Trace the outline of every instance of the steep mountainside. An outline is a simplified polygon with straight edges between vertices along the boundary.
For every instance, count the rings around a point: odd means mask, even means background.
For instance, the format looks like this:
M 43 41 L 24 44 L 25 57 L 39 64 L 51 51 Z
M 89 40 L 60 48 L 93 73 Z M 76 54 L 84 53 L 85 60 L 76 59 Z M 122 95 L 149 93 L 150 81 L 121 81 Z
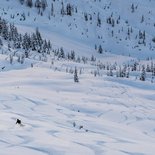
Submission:
M 43 0 L 39 2 L 38 0 L 5 0 L 0 2 L 0 13 L 1 17 L 6 19 L 10 22 L 13 23 L 19 27 L 19 31 L 23 32 L 27 32 L 33 31 L 37 26 L 45 37 L 51 40 L 55 46 L 66 46 L 65 49 L 72 49 L 73 44 L 74 45 L 87 47 L 88 51 L 83 52 L 85 53 L 97 55 L 96 53 L 109 52 L 120 55 L 124 55 L 133 57 L 146 59 L 148 57 L 155 57 L 155 39 L 154 41 L 155 33 L 155 13 L 154 9 L 155 3 L 153 0 L 147 0 L 143 1 L 139 0 L 129 0 L 125 1 L 121 0 L 86 0 L 84 1 L 80 0 L 76 1 L 66 0 Z M 76 48 L 76 52 L 81 54 L 80 48 Z M 70 44 L 67 42 L 71 42 Z

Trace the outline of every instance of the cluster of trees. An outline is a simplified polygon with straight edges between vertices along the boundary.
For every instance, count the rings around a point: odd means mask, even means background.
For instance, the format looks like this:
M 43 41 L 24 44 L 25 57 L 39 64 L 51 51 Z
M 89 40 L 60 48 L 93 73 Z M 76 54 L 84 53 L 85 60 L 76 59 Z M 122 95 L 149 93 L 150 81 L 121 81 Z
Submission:
M 72 50 L 69 52 L 65 52 L 62 46 L 61 48 L 55 49 L 52 50 L 52 53 L 54 53 L 54 57 L 55 57 L 59 60 L 63 59 L 66 60 L 75 62 L 80 63 L 85 63 L 83 64 L 89 63 L 87 62 L 92 60 L 91 59 L 93 60 L 92 61 L 97 59 L 93 57 L 95 56 L 92 56 L 92 58 L 86 58 L 88 57 L 83 56 L 81 57 L 76 55 L 74 50 Z
M 102 66 L 100 63 L 100 68 L 105 69 L 103 70 L 107 70 L 107 74 L 108 76 L 112 76 L 116 75 L 116 77 L 120 77 L 125 78 L 123 77 L 129 78 L 129 75 L 132 75 L 132 72 L 136 72 L 139 73 L 139 80 L 144 81 L 146 80 L 148 74 L 148 77 L 151 77 L 151 79 L 154 79 L 155 75 L 155 65 L 151 60 L 151 63 L 146 65 L 140 65 L 139 63 L 135 62 L 134 64 L 130 65 L 124 65 L 120 67 L 121 66 L 117 66 L 116 62 L 114 65 L 107 65 L 107 66 L 102 64 Z
M 139 37 L 138 44 L 142 44 L 146 45 L 146 40 L 145 42 L 146 36 L 145 31 L 139 31 L 139 36 L 138 34 Z
M 138 7 L 139 6 L 133 3 L 131 5 L 131 12 L 134 13 L 135 11 L 135 9 L 136 11 Z
M 85 16 L 83 18 L 86 22 L 90 22 L 90 24 L 96 24 L 97 28 L 98 29 L 100 29 L 100 27 L 104 27 L 104 23 L 110 25 L 107 30 L 106 33 L 108 33 L 109 37 L 112 37 L 117 43 L 118 44 L 122 41 L 126 41 L 126 46 L 130 45 L 129 44 L 128 41 L 132 41 L 132 48 L 134 49 L 138 48 L 138 50 L 142 50 L 141 47 L 142 45 L 147 46 L 148 46 L 148 50 L 154 50 L 154 46 L 151 44 L 154 43 L 155 42 L 155 38 L 152 39 L 152 43 L 151 42 L 147 42 L 146 39 L 147 35 L 145 35 L 145 30 L 140 30 L 139 32 L 133 28 L 130 24 L 128 20 L 124 21 L 125 20 L 121 20 L 121 16 L 114 12 L 111 12 L 111 15 L 106 17 L 106 22 L 104 22 L 103 15 L 99 12 L 86 12 L 86 11 L 81 13 Z M 50 0 L 52 1 L 47 3 L 47 0 L 19 0 L 21 4 L 24 4 L 30 7 L 36 7 L 38 10 L 38 14 L 43 15 L 43 11 L 47 8 L 45 7 L 50 7 L 48 15 L 49 21 L 53 15 L 54 18 L 57 14 L 61 14 L 63 18 L 63 16 L 73 16 L 75 13 L 82 12 L 78 11 L 78 7 L 74 3 L 62 0 Z M 96 43 L 98 47 L 102 47 L 97 50 L 96 51 L 101 54 L 103 52 L 103 44 L 107 41 L 102 39 L 105 38 L 102 36 L 103 34 L 99 32 L 101 31 L 97 29 L 98 33 L 96 35 L 97 42 Z M 139 6 L 135 3 L 133 3 L 129 6 L 130 8 L 132 13 L 135 13 Z M 142 14 L 139 22 L 144 24 L 145 19 L 146 21 L 147 19 L 144 14 Z M 108 3 L 103 6 L 103 10 L 109 9 L 111 6 L 111 2 Z M 85 33 L 88 39 L 88 33 L 89 29 L 85 28 L 84 29 L 85 32 L 81 32 L 82 36 Z M 102 1 L 100 0 L 94 0 L 94 3 L 99 3 Z M 22 18 L 24 21 L 25 17 L 23 14 Z M 126 23 L 126 27 L 122 26 Z M 133 40 L 135 40 L 134 44 L 133 45 Z M 105 52 L 107 50 L 105 49 L 104 49 Z M 59 5 L 59 7 L 56 6 Z M 73 19 L 76 20 L 76 18 Z M 72 25 L 72 23 L 69 24 Z
M 0 18 L 0 47 L 3 46 L 3 42 L 1 38 L 2 38 L 8 42 L 8 48 L 24 49 L 22 50 L 25 51 L 25 57 L 29 57 L 29 51 L 37 51 L 38 53 L 49 54 L 51 50 L 51 45 L 50 41 L 42 39 L 41 35 L 38 29 L 36 29 L 36 32 L 31 34 L 25 33 L 24 35 L 20 34 L 14 24 L 9 24 L 4 20 Z M 146 36 L 145 31 L 137 31 L 130 26 L 128 21 L 124 21 L 126 22 L 122 24 L 119 23 L 124 22 L 118 14 L 117 15 L 113 12 L 107 18 L 105 23 L 102 22 L 102 15 L 98 12 L 91 13 L 83 12 L 85 22 L 90 22 L 90 23 L 94 22 L 97 26 L 97 28 L 104 27 L 101 25 L 105 24 L 112 25 L 107 28 L 108 34 L 112 34 L 111 37 L 113 37 L 117 40 L 121 41 L 123 40 L 122 36 L 125 36 L 124 40 L 133 40 L 132 36 L 137 41 L 137 46 L 132 47 L 139 47 L 138 45 L 142 44 L 146 46 Z M 141 66 L 139 70 L 137 70 L 137 66 L 136 62 L 133 66 L 126 66 L 118 67 L 117 65 L 109 66 L 104 65 L 98 61 L 97 64 L 100 70 L 107 70 L 107 75 L 109 76 L 124 77 L 129 78 L 130 72 L 135 71 L 140 72 L 139 80 L 145 81 L 148 72 L 151 72 L 153 77 L 155 74 L 155 67 L 153 64 L 151 67 L 145 66 Z M 69 52 L 71 53 L 66 53 L 62 47 L 55 50 L 55 49 L 52 50 L 55 56 L 59 59 L 64 59 L 73 61 L 81 63 L 86 63 L 89 61 L 94 62 L 97 60 L 93 55 L 91 58 L 83 57 L 76 56 L 74 51 Z M 78 13 L 77 7 L 65 1 L 59 1 L 60 6 L 59 11 L 55 11 L 55 4 L 56 0 L 51 0 L 51 5 L 50 16 L 55 16 L 55 12 L 59 12 L 63 16 L 73 16 L 74 12 Z M 19 0 L 20 3 L 28 6 L 29 7 L 35 7 L 39 10 L 38 13 L 42 13 L 48 5 L 46 0 Z M 102 43 L 104 42 L 102 39 L 102 34 L 97 34 L 99 39 L 103 42 L 98 41 L 95 45 L 95 51 L 101 54 L 107 50 L 103 50 Z M 131 12 L 134 13 L 138 6 L 133 4 L 131 6 Z M 143 23 L 145 18 L 143 14 L 140 22 Z M 109 8 L 111 4 L 110 4 L 103 8 L 105 9 Z M 23 20 L 25 20 L 25 14 L 22 15 Z M 100 72 L 95 71 L 94 75 L 96 75 Z M 94 0 L 94 2 L 102 2 L 99 0 Z M 73 72 L 77 75 L 77 69 Z M 79 81 L 77 79 L 75 75 L 74 80 Z M 126 23 L 126 27 L 121 26 Z M 122 39 L 118 38 L 120 33 L 121 38 Z M 155 38 L 153 38 L 152 41 L 155 42 Z M 114 32 L 117 31 L 117 33 Z
M 45 11 L 45 10 L 48 5 L 46 0 L 35 0 L 33 3 L 33 0 L 19 0 L 19 2 L 23 5 L 24 4 L 29 7 L 31 8 L 34 7 L 38 9 L 38 14 L 39 14 L 43 15 L 43 11 Z
M 61 6 L 62 4 L 61 9 L 61 15 L 64 16 L 65 15 L 72 16 L 72 15 L 74 11 L 74 6 L 73 6 L 69 3 L 67 3 L 66 7 L 63 2 L 62 0 Z M 76 11 L 77 13 L 77 8 L 75 9 Z
M 107 21 L 107 24 L 111 25 L 113 28 L 115 25 L 115 20 L 111 14 L 110 18 L 109 16 L 106 21 Z M 117 24 L 120 19 L 120 15 L 118 20 L 117 18 Z
M 134 45 L 135 46 L 132 46 L 133 49 L 138 48 L 138 50 L 142 50 L 141 45 L 147 46 L 148 48 L 148 50 L 152 50 L 152 52 L 155 48 L 153 44 L 152 43 L 155 43 L 155 37 L 152 38 L 152 42 L 151 41 L 148 37 L 147 39 L 147 36 L 145 32 L 145 30 L 140 30 L 138 31 L 133 28 L 132 27 L 127 19 L 124 23 L 120 23 L 125 21 L 123 20 L 121 20 L 121 16 L 116 15 L 114 12 L 111 12 L 111 15 L 106 19 L 106 23 L 112 27 L 107 28 L 108 36 L 114 38 L 116 41 L 118 45 L 121 41 L 131 41 L 135 40 Z M 151 20 L 150 23 L 147 20 L 146 22 L 145 19 L 149 19 L 150 21 L 150 18 L 146 18 L 144 14 L 142 14 L 140 20 L 139 18 L 139 23 L 142 23 L 147 25 L 148 23 L 151 24 Z M 131 7 L 131 12 L 133 13 L 138 9 L 138 5 L 136 4 L 132 4 Z M 98 13 L 98 20 L 97 24 L 100 28 L 102 24 L 102 17 L 101 19 Z M 98 35 L 98 38 L 101 39 L 103 37 Z M 126 27 L 125 27 L 121 25 L 126 24 Z M 84 19 L 88 19 L 86 15 L 85 16 L 86 18 Z M 126 46 L 129 46 L 128 42 Z M 149 11 L 149 15 L 151 12 L 152 11 Z M 124 37 L 124 38 L 122 37 L 123 35 Z M 132 41 L 132 43 L 131 46 L 133 43 Z M 145 23 L 143 22 L 145 21 Z M 147 40 L 149 39 L 149 41 Z M 104 40 L 103 42 L 105 42 Z
M 86 57 L 82 57 L 76 56 L 75 52 L 73 51 L 72 51 L 69 53 L 65 54 L 66 52 L 65 53 L 62 47 L 60 49 L 54 50 L 53 51 L 54 55 L 59 59 L 63 59 L 76 62 L 78 63 L 82 63 L 86 64 L 90 63 L 92 65 L 97 67 L 97 70 L 92 71 L 91 73 L 94 74 L 95 78 L 97 76 L 102 76 L 104 73 L 105 70 L 107 72 L 107 76 L 117 77 L 124 78 L 136 77 L 136 79 L 138 79 L 142 81 L 144 81 L 151 78 L 151 82 L 155 82 L 153 80 L 155 77 L 155 64 L 152 60 L 146 65 L 136 62 L 126 65 L 125 64 L 121 66 L 116 63 L 112 64 L 105 64 L 102 62 L 98 60 L 92 55 L 91 58 Z M 75 67 L 75 69 L 68 69 L 67 67 L 66 72 L 69 73 L 70 73 L 74 75 L 74 82 L 79 82 L 79 79 L 78 74 L 80 74 L 83 72 Z
M 95 43 L 95 51 L 96 51 L 100 54 L 102 54 L 103 53 L 103 49 L 102 45 L 97 46 Z
M 23 49 L 25 52 L 25 56 L 28 57 L 28 53 L 30 50 L 39 52 L 40 53 L 45 53 L 49 54 L 49 53 L 51 49 L 51 44 L 49 40 L 43 39 L 38 29 L 33 33 L 31 34 L 26 33 L 23 35 L 18 32 L 17 27 L 13 24 L 8 24 L 6 21 L 6 20 L 0 18 L 0 35 L 4 40 L 8 41 L 8 48 Z M 2 44 L 2 39 L 0 42 L 1 46 Z
M 43 11 L 47 10 L 46 9 L 47 6 L 48 8 L 48 4 L 46 0 L 35 0 L 34 2 L 31 0 L 19 0 L 19 1 L 22 5 L 25 4 L 27 5 L 25 6 L 31 7 L 29 8 L 36 7 L 38 10 L 38 14 L 39 14 L 43 15 Z M 73 12 L 77 12 L 77 8 L 72 5 L 69 3 L 68 2 L 65 6 L 62 0 L 61 5 L 60 13 L 63 17 L 65 15 L 72 16 Z M 54 16 L 54 4 L 55 0 L 53 0 L 53 2 L 51 4 L 51 11 L 50 15 L 53 16 Z
M 107 72 L 107 76 L 113 76 L 123 78 L 129 78 L 131 75 L 132 77 L 136 76 L 136 78 L 142 81 L 145 81 L 147 77 L 148 78 L 154 79 L 155 77 L 155 64 L 152 60 L 146 65 L 136 62 L 126 65 L 125 64 L 121 66 L 116 63 L 112 64 L 105 64 L 102 62 L 98 60 L 92 55 L 90 58 L 86 57 L 80 57 L 76 55 L 74 51 L 72 51 L 69 53 L 64 52 L 63 48 L 61 47 L 60 49 L 54 50 L 53 51 L 54 55 L 59 59 L 63 59 L 76 62 L 77 63 L 82 63 L 86 64 L 90 63 L 92 65 L 98 67 L 96 68 L 98 69 L 91 73 L 94 74 L 95 78 L 98 74 L 98 76 L 102 76 L 102 71 L 106 71 Z M 81 69 L 79 72 L 77 68 L 73 69 L 75 70 L 71 69 L 69 70 L 67 67 L 66 72 L 73 74 L 74 74 L 74 82 L 79 82 L 78 73 L 80 74 L 81 73 Z M 153 80 L 150 81 L 153 82 Z
M 34 0 L 19 0 L 19 1 L 22 5 L 25 4 L 29 7 L 30 7 L 30 8 L 34 6 L 39 9 L 43 8 L 41 9 L 44 10 L 45 10 L 47 6 L 47 1 L 45 0 L 35 0 L 35 2 L 32 1 Z
M 105 70 L 107 72 L 107 76 L 115 77 L 120 78 L 127 78 L 134 77 L 137 79 L 142 80 L 140 81 L 145 81 L 150 79 L 151 82 L 154 83 L 155 75 L 155 62 L 154 64 L 152 60 L 151 63 L 150 63 L 146 65 L 135 62 L 129 65 L 130 64 L 126 65 L 125 64 L 121 66 L 116 63 L 112 64 L 103 64 L 103 62 L 99 61 L 92 55 L 92 57 L 90 58 L 85 57 L 85 61 L 83 63 L 89 63 L 92 65 L 97 67 L 98 68 L 90 72 L 96 77 L 97 76 L 101 76 L 105 74 Z M 66 68 L 66 72 L 69 73 L 73 74 L 74 82 L 79 82 L 79 74 L 82 74 L 82 69 L 79 69 L 75 67 L 75 69 L 72 69 L 72 66 L 70 69 Z M 81 63 L 83 62 L 82 61 L 78 61 L 79 57 L 74 56 L 76 57 L 70 61 Z M 71 60 L 66 56 L 65 59 L 67 60 Z

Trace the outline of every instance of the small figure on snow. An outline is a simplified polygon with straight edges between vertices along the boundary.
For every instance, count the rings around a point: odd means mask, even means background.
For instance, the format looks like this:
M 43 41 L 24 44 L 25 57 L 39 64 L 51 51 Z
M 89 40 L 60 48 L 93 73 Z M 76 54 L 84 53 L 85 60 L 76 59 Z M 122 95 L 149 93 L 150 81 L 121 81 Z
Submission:
M 81 125 L 80 124 L 79 129 L 82 129 L 84 127 Z
M 18 119 L 16 120 L 16 124 L 22 125 L 21 121 L 22 120 Z

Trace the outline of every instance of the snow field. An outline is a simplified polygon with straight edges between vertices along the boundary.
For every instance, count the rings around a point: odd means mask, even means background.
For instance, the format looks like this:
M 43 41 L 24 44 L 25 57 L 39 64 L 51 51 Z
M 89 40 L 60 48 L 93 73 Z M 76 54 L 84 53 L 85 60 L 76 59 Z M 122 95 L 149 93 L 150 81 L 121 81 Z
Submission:
M 66 74 L 65 72 L 55 71 L 43 64 L 39 63 L 34 65 L 34 68 L 28 68 L 16 70 L 5 71 L 1 72 L 0 77 L 1 80 L 0 85 L 0 104 L 1 115 L 0 119 L 1 123 L 0 128 L 0 140 L 1 146 L 0 154 L 6 155 L 11 153 L 14 154 L 31 154 L 36 155 L 67 154 L 73 155 L 79 154 L 100 155 L 104 154 L 109 155 L 124 155 L 128 154 L 133 155 L 137 155 L 141 154 L 148 155 L 153 155 L 155 150 L 154 148 L 155 138 L 154 111 L 155 113 L 154 100 L 154 96 L 155 90 L 153 85 L 152 89 L 148 89 L 150 83 L 123 79 L 115 80 L 115 78 L 103 77 L 99 77 L 95 78 L 87 73 L 85 73 L 79 76 L 81 82 L 77 83 L 73 83 L 73 74 Z M 23 127 L 16 125 L 15 124 L 17 118 L 21 119 L 24 125 Z

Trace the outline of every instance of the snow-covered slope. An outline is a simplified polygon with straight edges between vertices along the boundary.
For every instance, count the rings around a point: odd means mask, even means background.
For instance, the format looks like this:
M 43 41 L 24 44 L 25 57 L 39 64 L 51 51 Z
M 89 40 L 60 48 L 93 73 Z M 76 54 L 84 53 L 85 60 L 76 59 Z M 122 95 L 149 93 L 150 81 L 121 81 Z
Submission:
M 47 6 L 45 11 L 39 11 L 35 6 L 35 0 L 33 0 L 33 7 L 31 8 L 26 6 L 25 2 L 22 6 L 18 0 L 5 0 L 0 2 L 0 12 L 1 16 L 9 21 L 14 23 L 18 26 L 20 31 L 23 32 L 27 31 L 32 32 L 37 26 L 43 35 L 47 38 L 52 40 L 54 46 L 63 46 L 67 50 L 74 49 L 76 52 L 81 54 L 81 47 L 85 47 L 88 51 L 82 53 L 86 53 L 89 55 L 97 55 L 99 45 L 101 45 L 104 51 L 109 52 L 120 55 L 124 54 L 123 55 L 145 59 L 149 56 L 154 58 L 155 56 L 154 52 L 155 44 L 152 40 L 154 37 L 155 29 L 154 24 L 155 17 L 155 13 L 154 9 L 155 3 L 153 0 L 147 0 L 143 1 L 139 0 L 129 0 L 125 1 L 121 0 L 101 0 L 103 1 L 98 0 L 72 1 L 68 0 L 62 1 L 57 0 L 55 1 L 47 0 Z M 66 7 L 68 3 L 73 7 L 72 16 L 66 15 Z M 62 8 L 65 13 L 61 16 Z M 95 45 L 97 46 L 97 50 L 95 50 Z M 145 34 L 144 39 L 143 36 L 144 32 Z M 53 12 L 52 10 L 53 5 Z
M 85 73 L 80 76 L 80 83 L 74 83 L 73 81 L 72 74 L 67 74 L 62 71 L 53 71 L 54 66 L 49 68 L 50 64 L 37 62 L 32 69 L 26 67 L 22 70 L 14 70 L 5 72 L 1 72 L 0 77 L 1 80 L 0 85 L 0 112 L 0 123 L 1 121 L 0 130 L 0 154 L 7 155 L 11 154 L 14 155 L 21 154 L 25 155 L 29 154 L 34 155 L 65 155 L 87 155 L 85 154 L 94 155 L 128 155 L 126 154 L 137 155 L 141 154 L 146 155 L 154 155 L 155 150 L 154 146 L 155 140 L 155 136 L 154 132 L 155 126 L 154 119 L 155 121 L 154 113 L 155 109 L 154 102 L 155 86 L 150 84 L 137 81 L 125 80 L 115 80 L 112 78 L 102 77 L 94 78 L 94 76 Z M 15 124 L 17 118 L 22 120 L 23 126 L 22 127 Z M 62 65 L 59 61 L 56 66 L 61 69 Z M 1 61 L 5 61 L 5 59 L 1 57 Z
M 155 1 L 151 0 L 81 0 L 74 1 L 68 0 L 46 0 L 48 5 L 44 11 L 37 9 L 34 5 L 34 0 L 31 8 L 26 5 L 26 0 L 23 4 L 19 3 L 23 0 L 0 0 L 0 17 L 10 23 L 14 23 L 20 33 L 25 34 L 30 34 L 36 31 L 37 26 L 43 38 L 51 41 L 52 47 L 48 53 L 33 51 L 30 49 L 14 48 L 11 41 L 2 37 L 0 32 L 0 39 L 3 43 L 0 47 L 0 120 L 0 155 L 80 155 L 154 155 L 155 150 L 154 146 L 155 142 L 155 79 L 155 44 L 153 40 L 155 32 L 154 22 L 155 16 Z M 66 14 L 66 7 L 70 3 L 72 7 L 72 16 Z M 63 46 L 65 57 L 58 54 Z M 22 120 L 22 125 L 15 124 L 17 119 Z M 66 54 L 74 50 L 77 56 Z M 99 46 L 104 50 L 99 55 Z M 29 52 L 29 57 L 25 56 L 25 52 Z M 80 82 L 75 82 L 76 77 Z M 75 71 L 77 71 L 77 77 L 76 76 Z

